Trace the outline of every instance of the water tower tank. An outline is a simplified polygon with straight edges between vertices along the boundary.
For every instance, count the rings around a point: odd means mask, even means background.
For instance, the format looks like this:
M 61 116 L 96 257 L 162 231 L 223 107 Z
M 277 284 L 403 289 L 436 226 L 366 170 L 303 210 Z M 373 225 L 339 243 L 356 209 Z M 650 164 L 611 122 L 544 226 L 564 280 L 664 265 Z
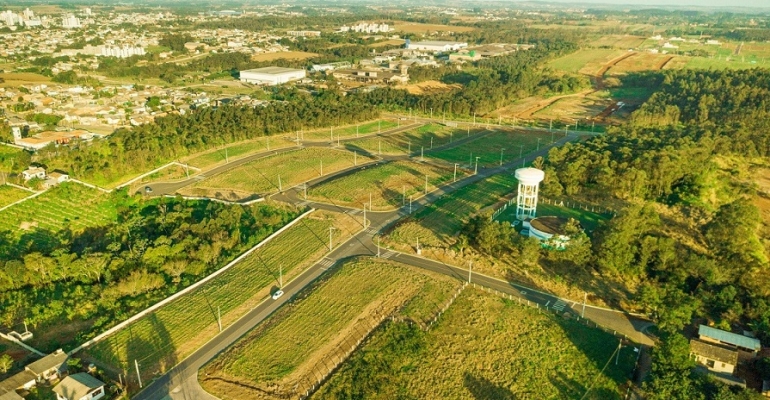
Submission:
M 545 176 L 544 171 L 532 167 L 528 168 L 520 168 L 515 171 L 515 176 L 519 183 L 518 190 L 516 215 L 517 219 L 522 220 L 530 219 L 535 217 L 538 195 L 539 183 L 543 181 Z

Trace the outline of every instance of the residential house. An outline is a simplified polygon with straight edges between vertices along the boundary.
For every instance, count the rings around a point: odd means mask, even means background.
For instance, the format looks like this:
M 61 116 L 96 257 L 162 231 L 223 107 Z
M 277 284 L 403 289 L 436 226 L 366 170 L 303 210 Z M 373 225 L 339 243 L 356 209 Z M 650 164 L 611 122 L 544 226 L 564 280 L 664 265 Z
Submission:
M 57 400 L 94 400 L 99 399 L 105 396 L 105 383 L 86 373 L 77 373 L 66 377 L 57 385 L 53 389 L 57 396 Z
M 44 179 L 46 175 L 44 168 L 38 167 L 34 167 L 30 166 L 27 170 L 23 171 L 22 170 L 22 174 L 24 181 L 28 181 L 33 178 Z
M 16 391 L 25 391 L 30 389 L 35 386 L 37 377 L 35 374 L 27 370 L 24 370 L 0 382 L 0 400 L 17 400 L 24 399 Z
M 706 342 L 720 344 L 738 351 L 739 357 L 749 359 L 755 357 L 761 349 L 761 343 L 758 339 L 718 329 L 700 324 L 698 333 L 699 339 Z
M 690 340 L 690 352 L 695 358 L 697 362 L 705 366 L 711 371 L 720 373 L 733 374 L 738 363 L 738 351 L 725 346 L 707 342 L 697 339 Z
M 26 366 L 26 370 L 31 372 L 36 375 L 39 381 L 53 379 L 58 377 L 69 356 L 60 349 L 55 352 L 44 357 Z
M 49 174 L 48 173 L 48 177 L 44 183 L 44 187 L 48 188 L 56 186 L 64 182 L 69 181 L 70 178 L 68 174 L 57 172 L 53 172 Z

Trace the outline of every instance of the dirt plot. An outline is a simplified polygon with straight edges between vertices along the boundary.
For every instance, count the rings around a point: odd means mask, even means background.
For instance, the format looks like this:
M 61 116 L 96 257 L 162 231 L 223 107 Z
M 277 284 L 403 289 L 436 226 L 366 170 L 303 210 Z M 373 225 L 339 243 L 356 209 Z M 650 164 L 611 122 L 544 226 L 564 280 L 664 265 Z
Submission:
M 403 87 L 405 89 L 411 94 L 419 95 L 429 93 L 435 93 L 449 91 L 453 89 L 459 89 L 463 86 L 459 84 L 455 84 L 449 85 L 435 80 L 431 80 L 418 83 L 408 85 Z
M 609 46 L 622 49 L 627 49 L 638 48 L 645 41 L 645 37 L 628 35 L 610 35 L 601 37 L 596 40 L 591 41 L 591 45 L 596 47 Z
M 4 79 L 4 83 L 0 83 L 0 87 L 17 87 L 21 85 L 36 84 L 50 82 L 50 78 L 46 77 L 46 76 L 34 73 L 4 73 L 0 75 L 0 79 Z
M 386 46 L 391 45 L 401 45 L 405 43 L 405 41 L 401 39 L 393 39 L 389 40 L 385 40 L 370 44 L 369 47 L 373 47 L 373 48 Z
M 607 107 L 608 99 L 594 96 L 569 97 L 560 99 L 546 107 L 541 109 L 532 115 L 535 117 L 543 119 L 566 120 L 573 121 L 571 120 L 583 118 L 586 116 L 599 114 Z
M 396 22 L 393 27 L 396 32 L 417 33 L 442 32 L 468 32 L 476 30 L 472 27 L 435 24 L 427 24 L 407 22 Z
M 286 51 L 288 52 L 265 53 L 252 56 L 252 60 L 257 61 L 270 61 L 280 59 L 289 59 L 300 60 L 312 58 L 319 55 L 315 53 L 304 52 L 300 51 Z
M 655 70 L 659 70 L 666 66 L 675 56 L 670 55 L 646 53 L 640 52 L 638 53 L 634 53 L 633 57 L 624 58 L 608 69 L 607 73 L 612 74 L 620 74 L 624 73 Z

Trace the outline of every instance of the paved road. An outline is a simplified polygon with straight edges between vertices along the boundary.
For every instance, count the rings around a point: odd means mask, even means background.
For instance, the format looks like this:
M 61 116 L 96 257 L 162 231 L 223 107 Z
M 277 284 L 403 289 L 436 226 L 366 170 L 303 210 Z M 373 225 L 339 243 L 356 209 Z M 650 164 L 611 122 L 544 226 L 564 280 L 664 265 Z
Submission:
M 166 399 L 216 399 L 201 388 L 197 379 L 198 370 L 220 352 L 227 348 L 309 284 L 323 274 L 334 263 L 349 257 L 378 254 L 377 246 L 372 240 L 375 235 L 402 218 L 422 207 L 430 204 L 442 196 L 467 185 L 496 174 L 508 172 L 521 164 L 522 160 L 518 159 L 500 167 L 481 170 L 477 175 L 473 175 L 435 190 L 412 203 L 411 209 L 407 206 L 396 210 L 381 212 L 369 212 L 367 216 L 368 225 L 363 229 L 284 287 L 284 296 L 277 300 L 267 299 L 172 369 L 154 381 L 134 398 L 143 400 Z M 572 310 L 579 314 L 582 310 L 582 305 L 564 301 L 555 296 L 491 277 L 472 273 L 471 282 L 518 298 L 524 302 L 535 303 L 542 307 L 563 311 Z M 585 317 L 646 344 L 652 342 L 642 332 L 651 322 L 616 311 L 588 305 L 585 311 Z M 465 280 L 469 277 L 468 270 L 417 256 L 387 250 L 379 248 L 381 256 L 406 264 Z M 361 215 L 362 210 L 325 203 L 310 202 L 302 198 L 302 188 L 296 187 L 273 196 L 275 200 L 353 215 Z M 525 159 L 530 160 L 547 152 L 551 146 L 557 146 L 574 139 L 576 135 L 568 135 L 550 146 L 545 146 L 537 152 L 529 154 Z M 330 174 L 310 183 L 315 184 L 335 178 L 336 174 Z

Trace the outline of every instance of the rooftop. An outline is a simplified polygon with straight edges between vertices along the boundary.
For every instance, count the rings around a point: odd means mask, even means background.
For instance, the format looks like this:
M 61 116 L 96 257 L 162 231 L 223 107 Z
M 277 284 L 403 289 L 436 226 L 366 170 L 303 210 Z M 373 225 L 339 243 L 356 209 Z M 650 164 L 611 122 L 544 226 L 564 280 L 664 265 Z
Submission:
M 35 374 L 27 370 L 24 370 L 0 382 L 0 393 L 10 392 L 20 388 L 31 381 L 35 381 L 37 377 Z M 0 395 L 0 399 L 4 399 Z
M 55 352 L 44 357 L 28 365 L 27 365 L 26 369 L 38 375 L 53 368 L 58 368 L 66 362 L 68 355 L 60 349 Z
M 53 389 L 53 391 L 60 395 L 69 399 L 80 399 L 93 390 L 105 385 L 103 382 L 86 373 L 76 373 L 65 378 L 57 385 Z
M 696 339 L 692 339 L 690 342 L 690 348 L 692 353 L 720 362 L 732 365 L 737 365 L 738 361 L 738 352 L 723 346 L 712 344 Z
M 443 41 L 420 41 L 418 42 L 413 42 L 410 44 L 431 45 L 437 46 L 452 45 L 465 44 L 465 42 Z
M 702 337 L 704 336 L 725 343 L 733 345 L 738 347 L 750 349 L 756 351 L 761 350 L 761 344 L 759 340 L 755 338 L 751 338 L 743 335 L 733 333 L 703 325 L 699 325 L 698 335 Z
M 544 216 L 542 217 L 538 217 L 530 221 L 530 226 L 535 229 L 541 232 L 553 235 L 567 235 L 565 228 L 569 220 L 565 218 L 553 216 Z
M 300 69 L 289 68 L 279 67 L 266 67 L 260 68 L 252 69 L 241 71 L 241 73 L 245 72 L 254 73 L 261 73 L 266 74 L 275 75 L 292 72 L 301 71 Z

